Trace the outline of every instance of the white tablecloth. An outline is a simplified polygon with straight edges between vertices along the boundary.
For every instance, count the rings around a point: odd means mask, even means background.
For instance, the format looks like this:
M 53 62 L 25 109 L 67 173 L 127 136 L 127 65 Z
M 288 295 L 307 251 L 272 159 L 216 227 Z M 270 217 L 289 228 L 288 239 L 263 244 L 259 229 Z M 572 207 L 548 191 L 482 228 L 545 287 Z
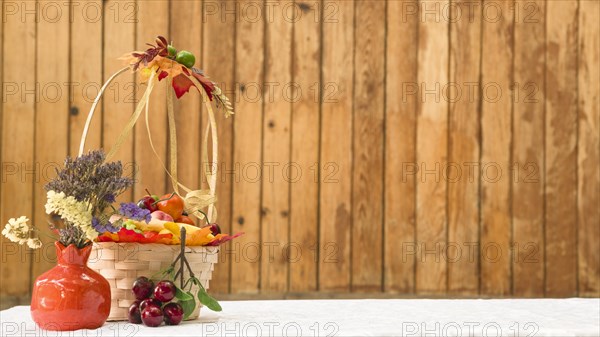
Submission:
M 164 326 L 153 328 L 121 322 L 108 322 L 98 331 L 54 332 L 40 330 L 31 319 L 28 306 L 19 306 L 0 312 L 2 330 L 0 335 L 5 337 L 18 336 L 101 336 L 105 337 L 176 336 L 388 336 L 584 336 L 600 336 L 600 299 L 456 300 L 389 300 L 290 300 L 268 301 L 222 301 L 223 311 L 218 313 L 203 309 L 199 319 L 182 323 L 178 326 Z

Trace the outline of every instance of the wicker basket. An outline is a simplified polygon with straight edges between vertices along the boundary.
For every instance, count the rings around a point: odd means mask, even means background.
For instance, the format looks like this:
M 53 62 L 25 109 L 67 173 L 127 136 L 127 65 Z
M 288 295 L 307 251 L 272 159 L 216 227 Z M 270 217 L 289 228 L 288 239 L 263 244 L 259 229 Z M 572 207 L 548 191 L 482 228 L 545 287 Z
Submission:
M 138 276 L 145 276 L 150 277 L 167 268 L 180 252 L 180 245 L 125 243 L 104 242 L 102 243 L 94 243 L 91 255 L 88 262 L 88 266 L 102 275 L 108 280 L 111 287 L 111 310 L 108 320 L 112 321 L 127 320 L 129 306 L 133 303 L 135 299 L 131 291 L 132 284 Z M 214 266 L 218 259 L 218 247 L 195 246 L 197 247 L 186 247 L 186 257 L 195 275 L 201 282 L 208 291 L 209 284 Z M 190 320 L 198 317 L 202 305 L 196 300 L 197 305 L 194 311 L 187 319 Z M 198 289 L 194 284 L 192 293 L 196 293 Z M 184 277 L 189 277 L 189 273 L 185 270 Z

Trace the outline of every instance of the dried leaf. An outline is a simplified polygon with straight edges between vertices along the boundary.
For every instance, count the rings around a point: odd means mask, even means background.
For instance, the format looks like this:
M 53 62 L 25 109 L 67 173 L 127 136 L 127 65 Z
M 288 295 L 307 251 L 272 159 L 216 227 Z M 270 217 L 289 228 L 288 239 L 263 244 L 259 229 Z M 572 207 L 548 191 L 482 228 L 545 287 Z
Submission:
M 173 78 L 172 85 L 178 99 L 181 97 L 190 90 L 191 86 L 194 86 L 193 82 L 186 76 L 183 74 L 181 74 Z

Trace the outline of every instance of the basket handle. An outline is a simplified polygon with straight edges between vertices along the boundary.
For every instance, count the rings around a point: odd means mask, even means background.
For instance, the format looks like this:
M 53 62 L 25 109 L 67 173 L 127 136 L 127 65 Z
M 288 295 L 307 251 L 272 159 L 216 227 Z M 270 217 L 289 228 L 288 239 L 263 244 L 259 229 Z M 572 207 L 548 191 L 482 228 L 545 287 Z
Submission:
M 202 86 L 197 79 L 192 76 L 188 76 L 201 95 L 208 112 L 209 121 L 202 141 L 202 161 L 206 163 L 209 169 L 202 167 L 202 171 L 206 177 L 209 188 L 208 191 L 190 189 L 177 181 L 177 141 L 173 102 L 173 95 L 171 90 L 167 91 L 168 120 L 170 135 L 170 170 L 165 166 L 153 145 L 147 119 L 149 99 L 152 88 L 152 82 L 144 94 L 144 98 L 136 108 L 128 124 L 122 132 L 106 158 L 110 158 L 118 149 L 124 138 L 128 135 L 140 116 L 142 109 L 146 109 L 146 124 L 151 147 L 157 158 L 171 179 L 174 190 L 179 193 L 178 186 L 187 192 L 185 199 L 186 205 L 193 210 L 208 203 L 208 216 L 212 223 L 216 221 L 217 213 L 214 203 L 216 199 L 216 190 L 218 155 L 218 136 L 216 122 L 210 101 Z M 103 94 L 112 81 L 131 67 L 127 66 L 110 76 L 101 88 L 89 111 L 80 142 L 79 157 L 83 154 L 87 136 L 95 110 Z M 209 165 L 208 154 L 208 137 L 211 133 L 212 147 L 212 155 L 211 162 L 215 165 Z M 153 82 L 154 74 L 149 80 Z
M 94 101 L 88 114 L 87 118 L 81 138 L 80 143 L 79 152 L 78 156 L 81 156 L 83 154 L 86 140 L 89 128 L 97 105 L 99 102 L 104 92 L 110 83 L 117 77 L 130 68 L 128 66 L 121 69 L 115 73 L 105 82 Z

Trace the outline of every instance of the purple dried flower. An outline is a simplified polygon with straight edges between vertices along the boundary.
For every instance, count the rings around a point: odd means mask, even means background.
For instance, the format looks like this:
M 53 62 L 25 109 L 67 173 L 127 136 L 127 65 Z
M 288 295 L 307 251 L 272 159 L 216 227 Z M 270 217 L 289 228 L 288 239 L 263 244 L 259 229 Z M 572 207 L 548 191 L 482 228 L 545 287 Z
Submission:
M 92 220 L 92 226 L 98 233 L 102 233 L 106 232 L 115 233 L 119 231 L 121 227 L 113 225 L 112 223 L 108 221 L 104 224 L 97 218 L 95 216 Z
M 47 190 L 53 190 L 57 192 L 64 192 L 66 195 L 75 197 L 79 201 L 87 201 L 92 202 L 93 210 L 93 214 L 101 214 L 114 201 L 116 197 L 133 185 L 133 179 L 123 176 L 123 168 L 121 162 L 116 162 L 104 163 L 106 156 L 102 150 L 97 151 L 92 151 L 76 158 L 67 157 L 65 161 L 64 169 L 57 171 L 57 176 L 45 186 Z
M 140 221 L 143 220 L 147 223 L 151 220 L 151 213 L 149 210 L 140 208 L 134 203 L 121 203 L 120 206 L 119 213 L 127 218 Z
M 106 155 L 101 149 L 87 153 L 75 158 L 67 157 L 63 169 L 57 171 L 57 176 L 47 184 L 44 188 L 58 192 L 63 192 L 68 196 L 73 196 L 76 200 L 89 204 L 93 218 L 92 223 L 93 228 L 99 233 L 110 232 L 116 232 L 120 229 L 122 221 L 117 221 L 113 224 L 108 220 L 114 212 L 112 205 L 118 196 L 134 184 L 130 177 L 124 176 L 123 165 L 119 162 L 105 163 Z M 89 244 L 85 233 L 73 224 L 65 223 L 63 228 L 58 229 L 60 241 L 64 244 L 74 243 L 79 247 Z

